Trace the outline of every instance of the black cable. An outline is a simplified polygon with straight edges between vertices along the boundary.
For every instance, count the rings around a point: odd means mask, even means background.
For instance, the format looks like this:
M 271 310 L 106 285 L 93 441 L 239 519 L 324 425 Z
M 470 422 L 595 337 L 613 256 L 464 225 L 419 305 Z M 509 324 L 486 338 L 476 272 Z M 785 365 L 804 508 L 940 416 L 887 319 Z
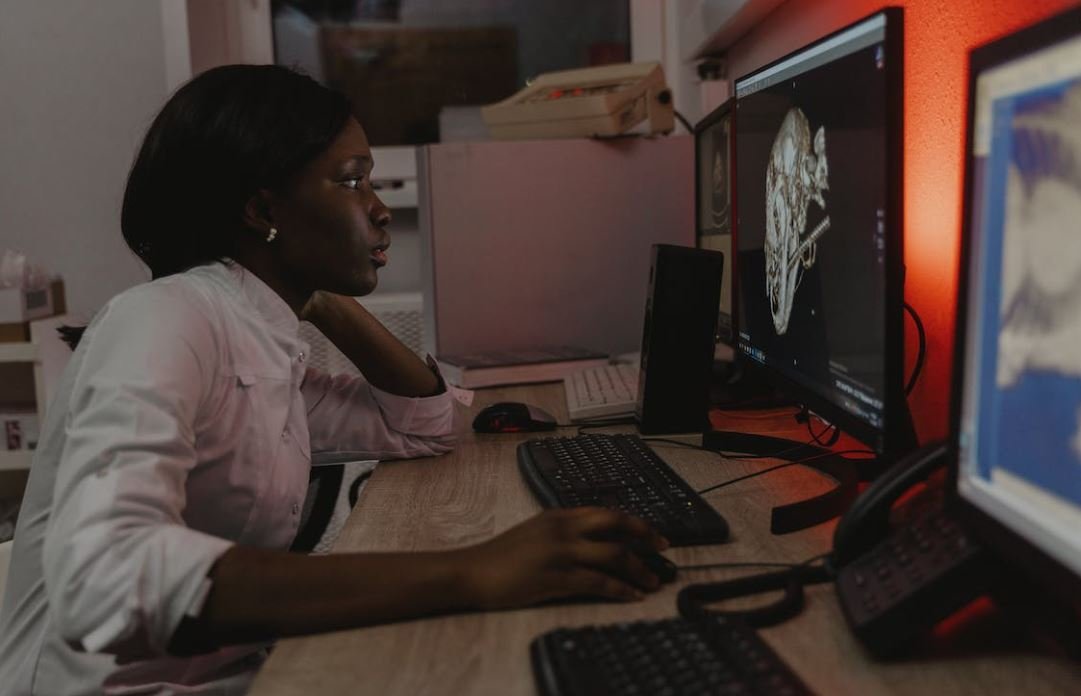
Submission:
M 808 566 L 819 560 L 829 557 L 833 551 L 811 557 L 803 561 L 796 563 L 774 562 L 726 562 L 681 566 L 677 566 L 677 570 L 682 571 L 737 568 L 748 567 L 774 567 L 795 569 Z
M 854 450 L 842 450 L 837 452 L 831 451 L 778 465 L 731 479 L 698 491 L 697 494 L 701 496 L 708 492 L 754 477 L 784 468 L 831 456 L 836 456 L 846 458 L 841 455 L 850 454 L 868 454 L 875 455 L 874 451 L 866 449 L 856 449 Z
M 906 396 L 911 393 L 922 370 L 925 358 L 926 348 L 926 336 L 923 324 L 913 307 L 904 301 L 903 307 L 911 316 L 917 330 L 918 340 L 918 350 L 916 359 L 912 373 L 905 387 L 905 392 Z
M 718 453 L 727 460 L 746 461 L 762 459 L 773 459 L 781 457 L 786 454 L 812 445 L 812 441 L 808 441 L 794 444 L 781 450 L 769 453 L 757 454 L 731 454 L 726 452 L 718 451 Z
M 689 133 L 694 134 L 694 128 L 684 116 L 678 111 L 674 110 L 674 115 L 686 129 Z
M 703 446 L 671 439 L 654 437 L 649 437 L 645 438 L 639 438 L 644 442 L 655 442 L 678 446 L 716 454 L 721 454 L 714 450 L 704 447 Z
M 623 425 L 632 425 L 638 423 L 634 417 L 623 417 L 614 419 L 600 420 L 583 423 L 577 425 L 579 434 L 587 430 L 601 428 Z
M 840 436 L 840 431 L 837 425 L 827 423 L 822 432 L 816 434 L 813 430 L 811 423 L 810 411 L 808 415 L 806 422 L 807 429 L 813 441 L 820 446 L 826 448 L 832 447 L 838 440 Z M 831 431 L 830 430 L 834 431 L 828 440 L 824 441 L 821 438 Z

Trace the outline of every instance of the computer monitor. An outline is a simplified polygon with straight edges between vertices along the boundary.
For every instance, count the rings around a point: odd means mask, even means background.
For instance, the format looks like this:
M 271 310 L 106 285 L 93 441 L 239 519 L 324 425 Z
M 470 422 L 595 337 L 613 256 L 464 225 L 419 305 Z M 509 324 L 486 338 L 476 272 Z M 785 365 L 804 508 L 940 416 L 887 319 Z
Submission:
M 1056 589 L 1077 609 L 1081 608 L 1081 399 L 1081 167 L 1081 9 L 1075 9 L 972 51 L 970 59 L 965 195 L 952 414 L 957 456 L 951 502 L 976 537 L 1048 588 Z
M 730 99 L 702 119 L 694 128 L 695 150 L 696 244 L 700 248 L 723 252 L 725 258 L 717 330 L 717 340 L 729 346 L 733 344 L 732 257 L 733 219 L 732 161 L 734 128 L 732 108 L 734 101 Z
M 875 450 L 885 460 L 914 448 L 915 438 L 903 391 L 902 10 L 889 7 L 735 81 L 735 134 L 737 280 L 738 284 L 737 352 L 749 368 L 789 396 Z

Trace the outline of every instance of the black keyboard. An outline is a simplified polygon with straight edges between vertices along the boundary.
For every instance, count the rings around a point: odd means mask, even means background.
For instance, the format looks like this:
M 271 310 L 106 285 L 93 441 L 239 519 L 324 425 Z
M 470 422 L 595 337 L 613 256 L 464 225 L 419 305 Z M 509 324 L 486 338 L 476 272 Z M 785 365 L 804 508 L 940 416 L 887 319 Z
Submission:
M 576 437 L 535 439 L 520 444 L 517 453 L 520 471 L 533 492 L 545 507 L 564 507 L 599 506 L 621 510 L 645 519 L 675 547 L 724 542 L 728 536 L 728 526 L 724 519 L 711 507 L 638 437 L 633 435 L 580 435 Z
M 554 630 L 535 639 L 530 646 L 534 676 L 543 696 L 631 695 L 645 696 L 738 695 L 767 694 L 771 696 L 794 696 L 812 693 L 790 670 L 754 630 L 738 619 L 710 616 L 699 620 L 675 619 Z

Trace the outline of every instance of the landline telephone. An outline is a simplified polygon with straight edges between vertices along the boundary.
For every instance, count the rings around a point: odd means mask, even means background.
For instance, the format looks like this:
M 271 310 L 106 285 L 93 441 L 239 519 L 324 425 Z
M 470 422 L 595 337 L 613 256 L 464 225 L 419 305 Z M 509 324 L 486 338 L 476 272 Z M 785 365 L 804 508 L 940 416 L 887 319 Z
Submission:
M 684 617 L 713 612 L 739 617 L 758 627 L 775 624 L 794 615 L 802 608 L 803 586 L 833 580 L 845 618 L 858 638 L 876 655 L 887 657 L 902 652 L 919 634 L 984 592 L 985 557 L 980 548 L 943 511 L 943 488 L 933 483 L 894 512 L 904 512 L 904 522 L 891 530 L 889 523 L 893 504 L 945 465 L 950 450 L 945 443 L 934 443 L 909 454 L 867 488 L 840 520 L 834 533 L 834 548 L 824 564 L 799 566 L 792 569 L 717 583 L 690 585 L 680 592 L 677 603 Z M 783 589 L 783 597 L 772 604 L 749 610 L 717 612 L 705 606 L 710 602 Z
M 614 136 L 625 133 L 646 119 L 650 133 L 668 133 L 674 129 L 674 106 L 671 92 L 666 85 L 663 70 L 658 62 L 616 64 L 547 73 L 536 78 L 523 89 L 505 100 L 482 108 L 481 113 L 494 139 L 527 139 Z

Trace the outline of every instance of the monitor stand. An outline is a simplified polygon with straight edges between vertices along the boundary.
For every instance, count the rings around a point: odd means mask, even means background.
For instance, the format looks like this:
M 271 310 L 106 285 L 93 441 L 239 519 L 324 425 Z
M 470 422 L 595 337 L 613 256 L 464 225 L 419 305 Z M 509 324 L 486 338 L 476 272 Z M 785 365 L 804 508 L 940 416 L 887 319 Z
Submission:
M 703 434 L 702 446 L 713 451 L 763 455 L 794 462 L 812 458 L 802 464 L 828 475 L 837 482 L 836 486 L 823 494 L 797 502 L 775 507 L 771 513 L 771 533 L 784 534 L 808 528 L 837 517 L 844 513 L 855 499 L 858 492 L 859 475 L 855 463 L 826 449 L 805 443 L 769 436 L 731 431 L 710 431 Z

